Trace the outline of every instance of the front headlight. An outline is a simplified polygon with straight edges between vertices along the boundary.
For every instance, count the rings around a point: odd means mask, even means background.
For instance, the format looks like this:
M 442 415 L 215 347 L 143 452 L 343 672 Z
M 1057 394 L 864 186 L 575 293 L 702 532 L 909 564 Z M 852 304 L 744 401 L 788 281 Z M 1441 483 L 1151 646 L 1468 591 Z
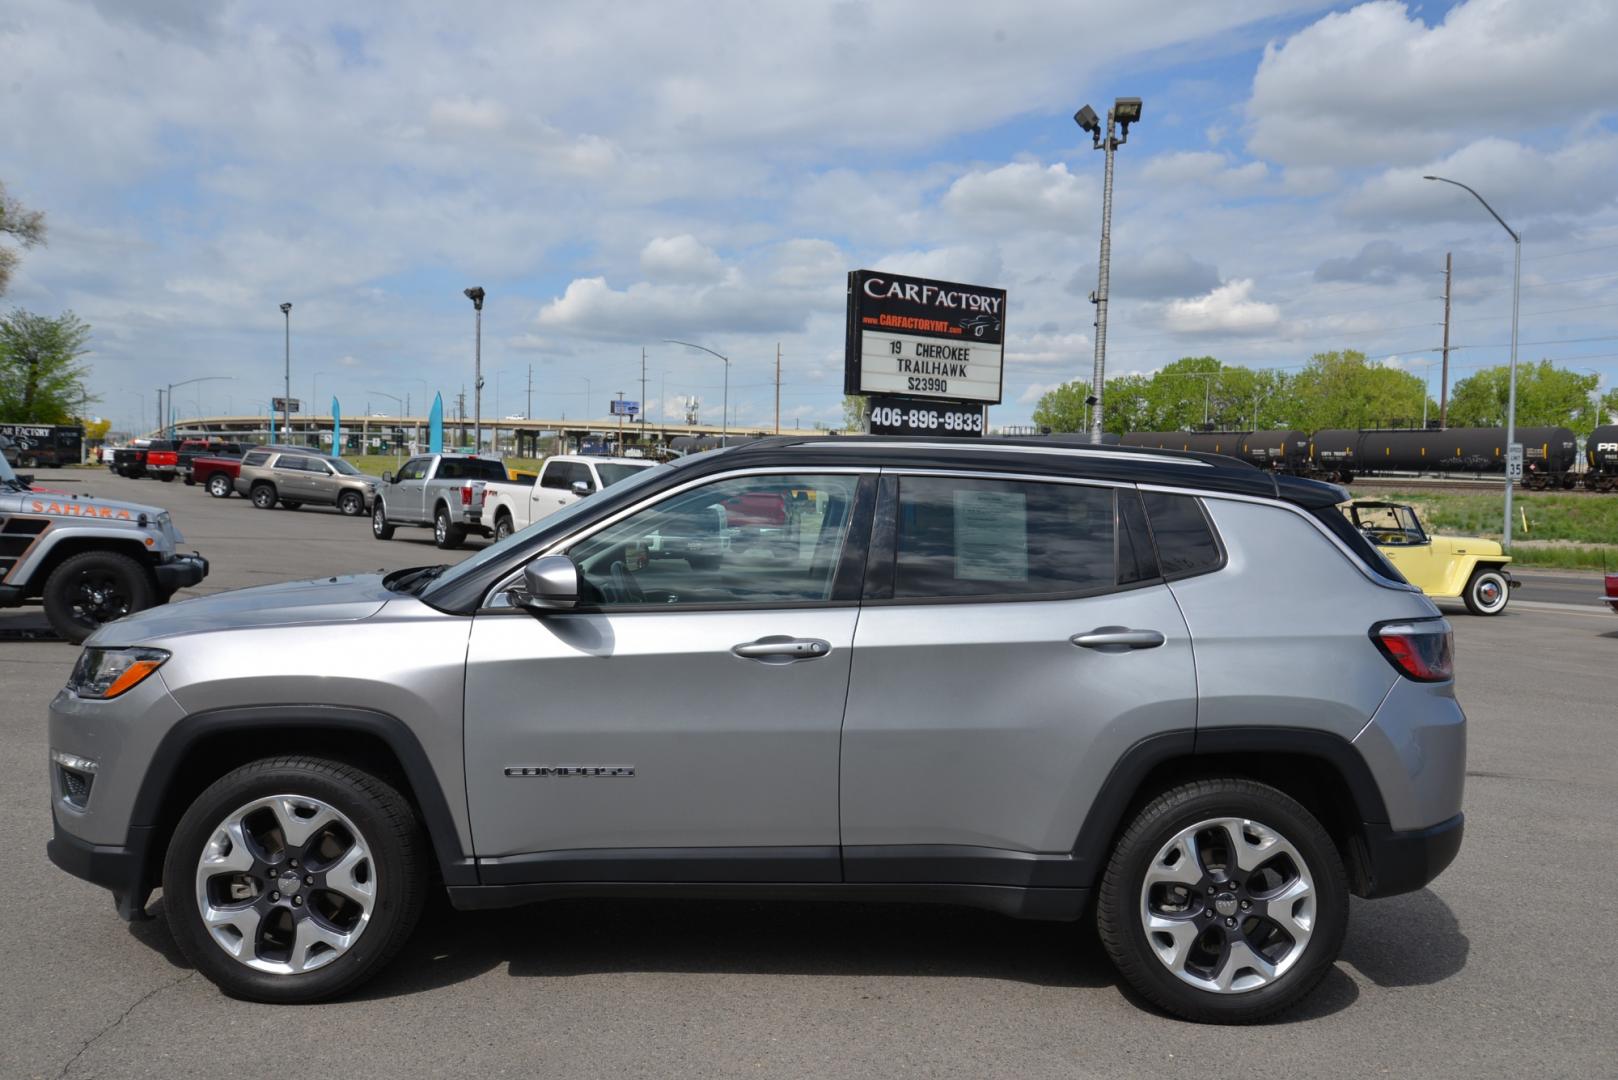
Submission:
M 159 668 L 172 654 L 160 649 L 135 647 L 131 648 L 86 648 L 76 663 L 66 688 L 81 698 L 104 700 L 117 697 L 138 685 Z

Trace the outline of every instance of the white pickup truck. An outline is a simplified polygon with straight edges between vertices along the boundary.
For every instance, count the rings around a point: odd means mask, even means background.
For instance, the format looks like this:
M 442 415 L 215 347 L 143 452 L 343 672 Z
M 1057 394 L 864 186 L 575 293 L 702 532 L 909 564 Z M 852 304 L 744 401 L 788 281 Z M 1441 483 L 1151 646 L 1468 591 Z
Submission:
M 483 490 L 483 521 L 490 524 L 497 541 L 589 495 L 624 479 L 643 469 L 654 467 L 654 462 L 633 459 L 562 455 L 546 459 L 533 483 L 512 481 L 487 483 Z

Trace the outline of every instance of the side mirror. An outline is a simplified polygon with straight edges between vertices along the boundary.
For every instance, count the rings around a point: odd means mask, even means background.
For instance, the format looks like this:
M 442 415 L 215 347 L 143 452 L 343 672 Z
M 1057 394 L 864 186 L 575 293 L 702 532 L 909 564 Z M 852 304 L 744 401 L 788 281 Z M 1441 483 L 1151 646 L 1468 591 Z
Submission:
M 566 611 L 576 606 L 579 596 L 579 572 L 572 559 L 565 555 L 548 555 L 530 561 L 523 569 L 524 590 L 513 597 L 514 601 L 521 606 L 538 611 Z
M 594 489 L 592 484 L 589 481 L 577 480 L 571 483 L 571 489 L 572 493 L 578 496 L 587 496 L 593 493 Z
M 392 471 L 384 471 L 381 475 L 381 481 L 384 483 L 390 484 L 394 482 L 394 475 Z

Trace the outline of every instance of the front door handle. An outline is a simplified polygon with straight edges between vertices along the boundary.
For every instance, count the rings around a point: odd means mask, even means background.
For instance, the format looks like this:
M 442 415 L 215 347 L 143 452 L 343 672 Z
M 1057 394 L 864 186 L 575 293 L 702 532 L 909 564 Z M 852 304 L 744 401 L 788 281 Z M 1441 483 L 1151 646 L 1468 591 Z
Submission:
M 1163 633 L 1153 630 L 1132 629 L 1118 626 L 1104 626 L 1087 633 L 1076 634 L 1069 639 L 1072 644 L 1083 648 L 1104 649 L 1119 651 L 1123 649 L 1144 649 L 1162 646 L 1167 641 Z
M 732 653 L 741 658 L 779 664 L 818 658 L 829 654 L 831 650 L 830 642 L 819 639 L 801 639 L 782 636 L 768 636 L 752 642 L 738 644 L 731 649 Z

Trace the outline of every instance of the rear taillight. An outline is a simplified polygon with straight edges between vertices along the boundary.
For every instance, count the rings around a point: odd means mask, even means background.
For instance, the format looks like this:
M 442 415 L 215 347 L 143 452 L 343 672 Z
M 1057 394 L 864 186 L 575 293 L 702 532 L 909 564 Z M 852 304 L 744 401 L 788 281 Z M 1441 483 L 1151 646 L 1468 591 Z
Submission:
M 466 483 L 461 489 L 461 506 L 470 506 L 472 503 L 472 486 Z
M 1446 681 L 1453 678 L 1453 637 L 1451 625 L 1442 618 L 1381 624 L 1372 629 L 1370 636 L 1382 652 L 1402 675 L 1415 681 L 1432 682 Z
M 1605 592 L 1608 597 L 1618 598 L 1618 574 L 1609 574 L 1605 576 Z

